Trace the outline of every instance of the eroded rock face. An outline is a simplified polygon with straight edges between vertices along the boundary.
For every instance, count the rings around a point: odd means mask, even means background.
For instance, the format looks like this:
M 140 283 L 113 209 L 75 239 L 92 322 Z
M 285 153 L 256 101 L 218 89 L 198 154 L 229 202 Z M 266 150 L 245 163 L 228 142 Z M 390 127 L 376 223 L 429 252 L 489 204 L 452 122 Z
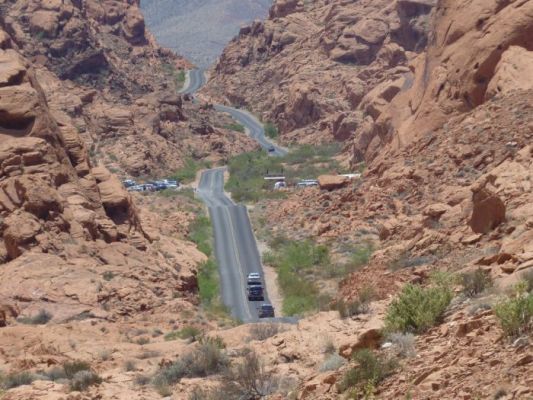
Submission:
M 507 2 L 492 0 L 485 2 L 470 1 L 457 8 L 455 3 L 446 1 L 439 3 L 432 26 L 432 40 L 426 52 L 411 63 L 410 68 L 414 73 L 402 91 L 391 101 L 391 105 L 374 120 L 373 135 L 376 146 L 365 149 L 356 149 L 360 153 L 366 153 L 367 161 L 378 156 L 375 150 L 387 142 L 399 147 L 419 138 L 421 134 L 443 126 L 451 116 L 476 108 L 497 94 L 530 87 L 531 68 L 530 63 L 532 49 L 531 38 L 533 34 L 533 3 L 529 1 Z
M 82 141 L 68 120 L 58 123 L 49 110 L 42 90 L 33 71 L 23 57 L 13 49 L 0 50 L 0 78 L 3 84 L 0 88 L 0 203 L 2 246 L 3 261 L 15 259 L 28 250 L 34 248 L 39 251 L 56 253 L 61 251 L 64 238 L 71 235 L 88 240 L 110 238 L 102 232 L 110 229 L 109 225 L 122 232 L 120 225 L 128 225 L 123 231 L 123 239 L 134 231 L 141 231 L 131 200 L 116 177 L 109 174 L 103 179 L 100 174 L 91 174 L 89 170 L 91 165 Z
M 384 82 L 395 82 L 411 71 L 406 66 L 415 55 L 412 51 L 421 51 L 425 48 L 430 16 L 434 7 L 433 1 L 384 1 L 378 0 L 357 2 L 333 1 L 316 1 L 309 3 L 292 0 L 280 0 L 273 4 L 269 19 L 263 22 L 255 22 L 241 29 L 239 36 L 227 46 L 213 72 L 204 93 L 218 100 L 248 106 L 262 113 L 262 118 L 277 123 L 281 133 L 281 141 L 312 143 L 335 140 L 345 141 L 358 135 L 355 120 L 347 120 L 341 128 L 336 121 L 339 114 L 352 114 L 356 111 L 366 111 L 358 106 L 365 94 Z M 389 103 L 403 86 L 387 93 L 385 103 Z

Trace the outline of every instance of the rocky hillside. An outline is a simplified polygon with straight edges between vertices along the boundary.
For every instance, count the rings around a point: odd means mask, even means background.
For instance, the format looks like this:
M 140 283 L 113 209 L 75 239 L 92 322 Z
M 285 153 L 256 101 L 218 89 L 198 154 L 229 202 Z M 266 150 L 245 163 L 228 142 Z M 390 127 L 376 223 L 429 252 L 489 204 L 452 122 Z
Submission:
M 235 133 L 222 128 L 225 124 L 207 110 L 202 110 L 183 100 L 176 93 L 185 78 L 181 70 L 189 65 L 186 61 L 157 46 L 146 29 L 143 17 L 138 7 L 138 2 L 114 1 L 96 2 L 57 1 L 45 2 L 28 0 L 15 2 L 3 1 L 0 5 L 2 12 L 0 17 L 3 28 L 10 36 L 12 43 L 33 65 L 49 106 L 64 125 L 71 124 L 89 149 L 92 160 L 103 162 L 114 170 L 123 171 L 135 176 L 144 175 L 168 174 L 178 168 L 186 157 L 220 159 L 251 144 L 236 140 Z
M 185 56 L 199 67 L 206 68 L 216 61 L 226 44 L 238 31 L 241 25 L 248 23 L 256 18 L 265 18 L 272 1 L 270 0 L 141 0 L 141 6 L 150 30 L 161 44 L 168 47 Z
M 339 140 L 345 144 L 341 159 L 349 159 L 352 166 L 365 167 L 361 180 L 318 178 L 322 187 L 287 192 L 286 199 L 262 201 L 254 207 L 255 219 L 277 238 L 311 239 L 335 250 L 347 245 L 374 248 L 368 264 L 340 282 L 338 299 L 358 307 L 370 286 L 379 300 L 372 303 L 370 311 L 355 311 L 350 320 L 364 323 L 353 329 L 350 339 L 343 337 L 344 324 L 334 319 L 322 325 L 338 346 L 337 353 L 348 362 L 348 370 L 342 360 L 330 370 L 307 357 L 317 349 L 300 352 L 288 334 L 280 334 L 267 343 L 279 349 L 265 352 L 278 358 L 270 364 L 274 371 L 281 371 L 282 360 L 288 360 L 299 379 L 297 399 L 372 398 L 456 399 L 461 398 L 527 399 L 531 397 L 531 305 L 531 283 L 522 283 L 523 292 L 515 292 L 517 282 L 530 281 L 533 273 L 532 201 L 533 119 L 532 57 L 533 1 L 438 1 L 375 2 L 317 2 L 279 1 L 272 7 L 269 19 L 242 29 L 240 35 L 228 46 L 214 70 L 204 95 L 246 105 L 280 127 L 282 141 L 300 143 Z M 423 300 L 421 296 L 408 306 L 406 283 L 435 290 L 434 271 L 455 275 L 450 304 L 430 328 L 394 335 L 380 329 L 391 326 L 402 305 L 413 311 Z M 509 297 L 524 302 L 520 312 L 524 319 L 522 328 L 509 335 L 508 317 L 511 309 L 497 311 Z M 368 347 L 381 361 L 365 359 L 357 352 Z M 465 289 L 475 273 L 482 288 Z M 390 373 L 391 350 L 400 367 Z M 398 307 L 394 316 L 384 311 L 391 303 Z M 299 330 L 314 330 L 300 322 Z M 314 372 L 304 369 L 314 364 Z
M 402 89 L 404 77 L 410 75 L 409 63 L 427 44 L 429 23 L 436 2 L 429 0 L 408 0 L 388 1 L 370 0 L 351 2 L 337 0 L 306 2 L 295 0 L 280 0 L 275 2 L 266 21 L 258 21 L 241 29 L 240 33 L 227 47 L 212 72 L 206 94 L 229 103 L 244 105 L 261 115 L 264 121 L 273 121 L 279 128 L 282 140 L 296 142 L 345 141 L 352 137 L 354 131 L 365 123 L 368 115 L 374 115 Z M 394 85 L 381 86 L 387 81 L 394 81 Z M 374 99 L 379 101 L 370 103 Z

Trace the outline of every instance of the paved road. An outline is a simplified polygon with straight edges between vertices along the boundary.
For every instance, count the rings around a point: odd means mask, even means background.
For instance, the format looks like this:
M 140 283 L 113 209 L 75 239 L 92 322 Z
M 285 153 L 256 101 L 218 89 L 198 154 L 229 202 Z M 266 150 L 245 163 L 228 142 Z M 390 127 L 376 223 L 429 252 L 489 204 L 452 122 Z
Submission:
M 245 206 L 233 203 L 223 192 L 225 167 L 204 171 L 199 184 L 198 193 L 208 207 L 211 221 L 213 226 L 215 246 L 215 255 L 219 264 L 222 302 L 229 307 L 233 316 L 245 322 L 253 322 L 258 320 L 257 308 L 264 302 L 248 301 L 246 293 L 246 278 L 249 273 L 254 272 L 263 273 L 259 254 L 247 211 Z M 268 294 L 265 290 L 265 302 L 269 303 Z
M 249 136 L 256 140 L 263 149 L 267 150 L 273 147 L 274 151 L 269 153 L 270 155 L 277 156 L 282 156 L 287 154 L 287 150 L 277 145 L 266 137 L 264 127 L 263 125 L 255 116 L 244 110 L 216 104 L 214 106 L 217 111 L 227 113 L 235 120 L 246 128 Z M 197 91 L 205 84 L 205 75 L 202 69 L 196 69 L 188 71 L 186 80 L 180 93 L 193 95 Z
M 203 70 L 199 69 L 195 69 L 187 72 L 186 80 L 183 87 L 180 91 L 180 93 L 185 94 L 193 94 L 201 88 L 205 83 L 205 75 Z
M 245 322 L 254 322 L 259 320 L 257 308 L 263 303 L 269 303 L 268 293 L 265 287 L 265 301 L 257 302 L 248 301 L 246 293 L 246 276 L 252 272 L 257 272 L 264 276 L 260 257 L 246 207 L 235 203 L 224 194 L 224 167 L 203 171 L 198 188 L 198 193 L 208 208 L 214 232 L 215 252 L 219 267 L 222 302 L 230 309 L 233 316 Z M 263 126 L 254 116 L 245 111 L 221 105 L 215 105 L 215 109 L 229 114 L 246 128 L 250 136 L 254 138 L 263 148 L 268 149 L 273 144 L 265 138 Z M 202 70 L 189 71 L 182 93 L 193 95 L 205 82 L 205 77 Z M 270 155 L 278 156 L 286 154 L 286 150 L 274 145 L 275 149 Z M 297 320 L 293 318 L 276 318 L 268 320 L 293 323 Z

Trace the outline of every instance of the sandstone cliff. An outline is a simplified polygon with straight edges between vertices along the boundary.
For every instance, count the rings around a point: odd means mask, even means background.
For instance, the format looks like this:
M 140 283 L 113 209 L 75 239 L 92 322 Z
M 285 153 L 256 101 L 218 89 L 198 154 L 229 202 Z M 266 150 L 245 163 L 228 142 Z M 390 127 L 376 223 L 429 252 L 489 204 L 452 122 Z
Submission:
M 136 1 L 53 1 L 45 2 L 28 0 L 15 2 L 2 1 L 0 22 L 15 48 L 33 64 L 50 108 L 61 122 L 73 126 L 89 149 L 92 161 L 100 161 L 117 171 L 124 171 L 133 176 L 167 174 L 179 168 L 186 157 L 203 158 L 210 156 L 215 161 L 243 148 L 250 149 L 250 142 L 236 140 L 234 133 L 223 128 L 224 124 L 208 110 L 201 110 L 187 101 L 183 102 L 177 91 L 182 83 L 183 69 L 191 66 L 188 62 L 157 46 L 145 27 L 144 19 Z
M 427 0 L 385 1 L 368 0 L 356 2 L 336 1 L 305 2 L 293 0 L 279 0 L 271 7 L 269 19 L 263 22 L 258 21 L 241 29 L 240 33 L 227 47 L 214 68 L 205 94 L 235 104 L 242 104 L 260 114 L 265 121 L 272 121 L 279 126 L 282 140 L 294 142 L 345 141 L 352 137 L 355 130 L 368 124 L 368 116 L 375 116 L 412 78 L 408 64 L 424 48 L 428 40 L 427 29 L 436 2 Z

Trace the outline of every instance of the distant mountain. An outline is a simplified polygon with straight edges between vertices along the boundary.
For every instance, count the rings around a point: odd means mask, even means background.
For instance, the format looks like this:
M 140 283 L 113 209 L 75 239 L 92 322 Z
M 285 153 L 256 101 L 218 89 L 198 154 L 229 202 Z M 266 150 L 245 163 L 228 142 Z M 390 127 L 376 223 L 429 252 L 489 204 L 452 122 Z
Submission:
M 185 56 L 198 65 L 204 67 L 214 62 L 221 53 L 228 41 L 237 34 L 240 26 L 257 18 L 265 18 L 272 3 L 272 0 L 141 0 L 141 6 L 148 26 L 161 45 L 168 47 Z

